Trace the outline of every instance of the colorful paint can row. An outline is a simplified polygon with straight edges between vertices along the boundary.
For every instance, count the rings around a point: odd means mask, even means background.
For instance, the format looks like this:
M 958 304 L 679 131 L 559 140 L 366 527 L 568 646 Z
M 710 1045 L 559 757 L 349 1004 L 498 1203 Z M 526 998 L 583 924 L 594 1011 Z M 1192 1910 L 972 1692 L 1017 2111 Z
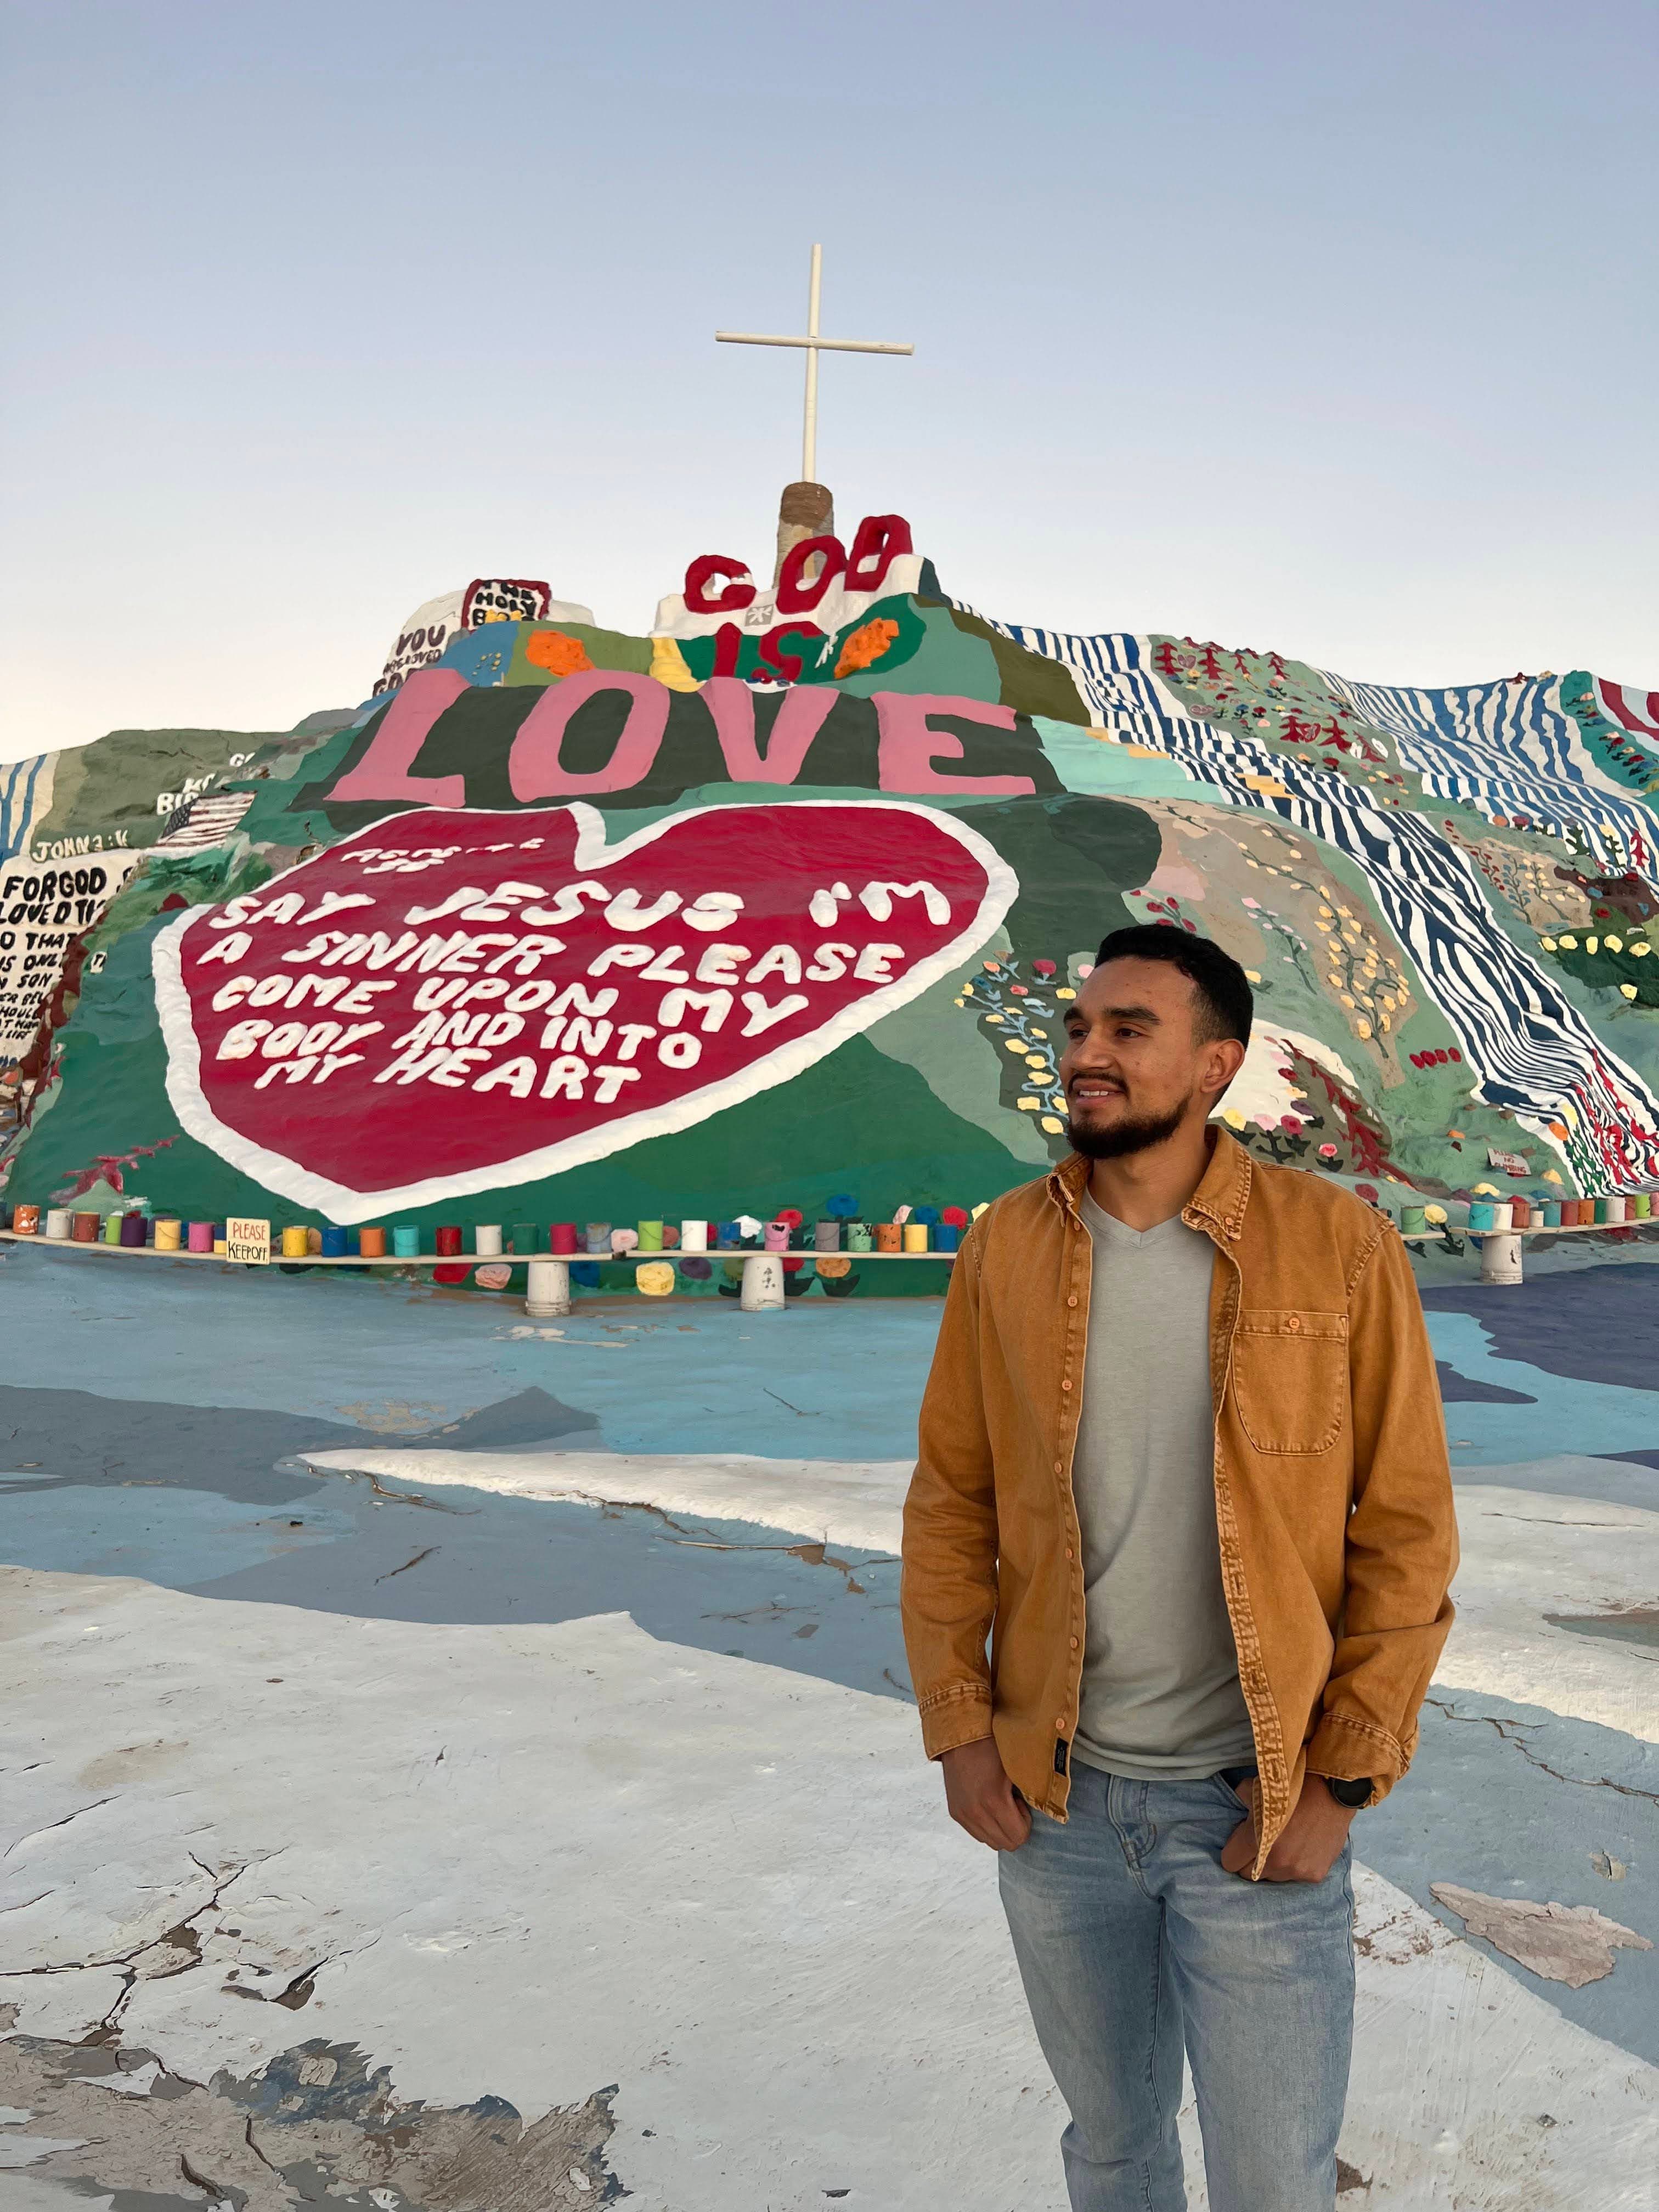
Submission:
M 1614 1227 L 1656 1219 L 1654 1193 L 1640 1192 L 1628 1194 L 1603 1194 L 1593 1197 L 1552 1199 L 1474 1197 L 1469 1200 L 1467 1228 L 1471 1234 L 1484 1235 L 1601 1226 Z M 1405 1237 L 1423 1237 L 1447 1222 L 1445 1207 L 1401 1206 L 1399 1215 L 1399 1230 Z

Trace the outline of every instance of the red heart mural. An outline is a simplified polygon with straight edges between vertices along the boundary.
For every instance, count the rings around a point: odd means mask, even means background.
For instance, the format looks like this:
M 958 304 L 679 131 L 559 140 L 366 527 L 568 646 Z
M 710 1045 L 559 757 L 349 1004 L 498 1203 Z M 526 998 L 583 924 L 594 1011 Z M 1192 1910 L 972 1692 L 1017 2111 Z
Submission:
M 154 968 L 172 1100 L 185 1129 L 267 1188 L 349 1224 L 386 1211 L 545 1176 L 692 1123 L 796 1074 L 957 967 L 982 945 L 1017 896 L 1013 873 L 985 840 L 946 812 L 884 801 L 805 802 L 691 809 L 611 847 L 595 809 L 409 811 L 356 834 L 228 905 L 191 910 L 156 938 Z

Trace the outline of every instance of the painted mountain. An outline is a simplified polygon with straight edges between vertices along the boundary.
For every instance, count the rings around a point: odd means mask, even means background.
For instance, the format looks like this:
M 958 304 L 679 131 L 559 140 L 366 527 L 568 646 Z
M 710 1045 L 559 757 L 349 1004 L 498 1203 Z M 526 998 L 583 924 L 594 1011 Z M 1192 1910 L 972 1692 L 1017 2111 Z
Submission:
M 1654 795 L 1659 788 L 1659 698 L 1577 671 L 1430 690 L 1353 683 L 1272 652 L 1167 635 L 1073 635 L 991 618 L 947 596 L 896 515 L 797 544 L 768 589 L 735 560 L 700 557 L 646 636 L 608 631 L 535 580 L 487 578 L 416 610 L 361 710 L 313 717 L 289 734 L 137 731 L 0 769 L 0 1045 L 16 1115 L 3 1172 L 14 1202 L 118 1193 L 194 1218 L 254 1212 L 287 1222 L 611 1220 L 818 1211 L 841 1192 L 877 1219 L 902 1202 L 970 1205 L 1039 1173 L 1066 1147 L 1055 1064 L 1064 1009 L 1105 932 L 1133 920 L 1212 935 L 1247 967 L 1257 991 L 1258 1033 L 1225 1115 L 1250 1148 L 1389 1200 L 1637 1187 L 1659 1180 L 1659 972 Z

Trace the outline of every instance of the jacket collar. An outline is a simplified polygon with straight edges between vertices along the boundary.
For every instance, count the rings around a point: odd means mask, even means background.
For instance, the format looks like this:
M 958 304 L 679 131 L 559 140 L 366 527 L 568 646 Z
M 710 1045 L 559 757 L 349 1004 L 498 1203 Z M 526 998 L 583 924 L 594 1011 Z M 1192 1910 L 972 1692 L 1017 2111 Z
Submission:
M 1223 1125 L 1212 1123 L 1211 1159 L 1200 1182 L 1182 1213 L 1189 1226 L 1202 1226 L 1232 1243 L 1242 1234 L 1253 1177 L 1253 1158 Z M 1087 1183 L 1091 1162 L 1074 1152 L 1051 1170 L 1047 1181 L 1050 1194 L 1063 1212 L 1079 1221 L 1079 1200 Z

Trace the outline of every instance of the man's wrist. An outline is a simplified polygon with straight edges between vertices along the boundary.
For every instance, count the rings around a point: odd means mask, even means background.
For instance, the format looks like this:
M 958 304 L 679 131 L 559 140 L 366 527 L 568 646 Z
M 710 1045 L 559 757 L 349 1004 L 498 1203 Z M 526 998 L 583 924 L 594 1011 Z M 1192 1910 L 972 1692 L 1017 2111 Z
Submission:
M 1346 1810 L 1355 1813 L 1367 1803 L 1374 1790 L 1374 1780 L 1370 1777 L 1356 1779 L 1327 1777 L 1320 1777 L 1334 1800 Z

